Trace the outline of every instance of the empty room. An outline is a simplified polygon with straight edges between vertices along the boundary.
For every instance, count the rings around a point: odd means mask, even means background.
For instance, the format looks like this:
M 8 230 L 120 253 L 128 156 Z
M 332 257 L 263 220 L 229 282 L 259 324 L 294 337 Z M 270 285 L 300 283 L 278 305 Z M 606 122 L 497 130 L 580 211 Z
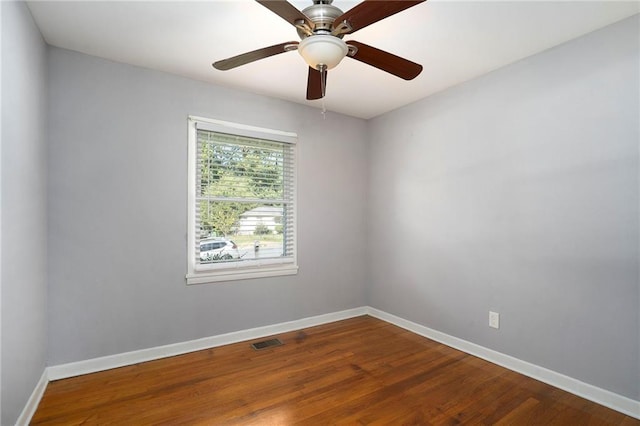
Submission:
M 1 1 L 0 242 L 0 421 L 2 426 L 99 424 L 412 425 L 481 424 L 526 425 L 640 425 L 640 3 L 608 1 L 232 0 L 218 1 Z

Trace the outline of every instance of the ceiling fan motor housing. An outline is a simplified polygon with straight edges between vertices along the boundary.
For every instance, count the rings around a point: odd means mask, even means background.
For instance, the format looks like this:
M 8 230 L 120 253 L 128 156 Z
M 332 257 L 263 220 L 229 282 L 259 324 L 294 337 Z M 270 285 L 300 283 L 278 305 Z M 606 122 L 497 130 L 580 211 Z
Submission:
M 314 34 L 331 34 L 333 22 L 340 16 L 343 15 L 343 11 L 329 3 L 332 1 L 320 0 L 321 1 L 316 0 L 315 4 L 304 9 L 302 13 L 308 17 L 315 25 L 313 32 Z M 301 39 L 303 39 L 309 36 L 303 30 L 299 29 L 297 31 Z M 342 34 L 338 36 L 342 39 Z

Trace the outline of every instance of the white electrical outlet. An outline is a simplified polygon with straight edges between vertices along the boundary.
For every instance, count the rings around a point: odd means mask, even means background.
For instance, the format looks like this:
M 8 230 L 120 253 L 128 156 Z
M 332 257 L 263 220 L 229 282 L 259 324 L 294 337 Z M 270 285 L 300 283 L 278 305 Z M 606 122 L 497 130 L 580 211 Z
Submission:
M 495 312 L 489 311 L 489 326 L 496 329 L 499 329 L 499 313 Z

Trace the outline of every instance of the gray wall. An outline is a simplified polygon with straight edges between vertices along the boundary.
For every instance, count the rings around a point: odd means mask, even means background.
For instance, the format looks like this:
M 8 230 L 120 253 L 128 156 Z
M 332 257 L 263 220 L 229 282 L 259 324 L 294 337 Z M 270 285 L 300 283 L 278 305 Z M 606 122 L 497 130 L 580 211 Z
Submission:
M 50 333 L 49 360 L 52 365 L 199 338 L 361 306 L 365 304 L 364 292 L 366 261 L 362 251 L 365 232 L 366 196 L 366 121 L 328 113 L 325 121 L 319 110 L 50 47 L 48 60 L 50 80 L 49 201 L 50 304 L 49 309 Z M 297 276 L 186 286 L 187 180 L 187 118 L 189 114 L 299 133 L 298 253 L 300 270 Z
M 636 400 L 640 399 L 638 231 L 639 52 L 638 41 L 639 20 L 636 16 L 371 121 L 369 130 L 371 146 L 369 164 L 370 261 L 368 297 L 370 305 L 429 327 L 548 368 Z M 501 313 L 501 328 L 497 330 L 488 327 L 488 310 Z
M 2 77 L 1 192 L 2 196 L 1 215 L 1 268 L 2 316 L 1 320 L 2 358 L 2 409 L 1 424 L 6 425 L 14 423 L 35 387 L 45 368 L 47 345 L 47 326 L 46 322 L 47 302 L 46 272 L 47 260 L 46 203 L 46 172 L 47 168 L 46 125 L 47 121 L 46 98 L 46 46 L 24 3 L 0 2 L 2 10 Z

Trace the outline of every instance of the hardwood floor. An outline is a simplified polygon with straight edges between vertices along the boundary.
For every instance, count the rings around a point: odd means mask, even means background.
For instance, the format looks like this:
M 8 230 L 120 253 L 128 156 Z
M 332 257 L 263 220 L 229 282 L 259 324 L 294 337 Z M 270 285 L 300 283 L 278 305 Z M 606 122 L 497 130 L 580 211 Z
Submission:
M 232 424 L 253 425 L 448 425 L 459 424 L 538 425 L 640 425 L 640 421 L 568 393 L 370 317 L 364 316 L 276 336 L 285 344 L 255 352 L 246 342 L 58 381 L 50 383 L 32 420 L 33 425 L 117 424 L 122 425 Z

